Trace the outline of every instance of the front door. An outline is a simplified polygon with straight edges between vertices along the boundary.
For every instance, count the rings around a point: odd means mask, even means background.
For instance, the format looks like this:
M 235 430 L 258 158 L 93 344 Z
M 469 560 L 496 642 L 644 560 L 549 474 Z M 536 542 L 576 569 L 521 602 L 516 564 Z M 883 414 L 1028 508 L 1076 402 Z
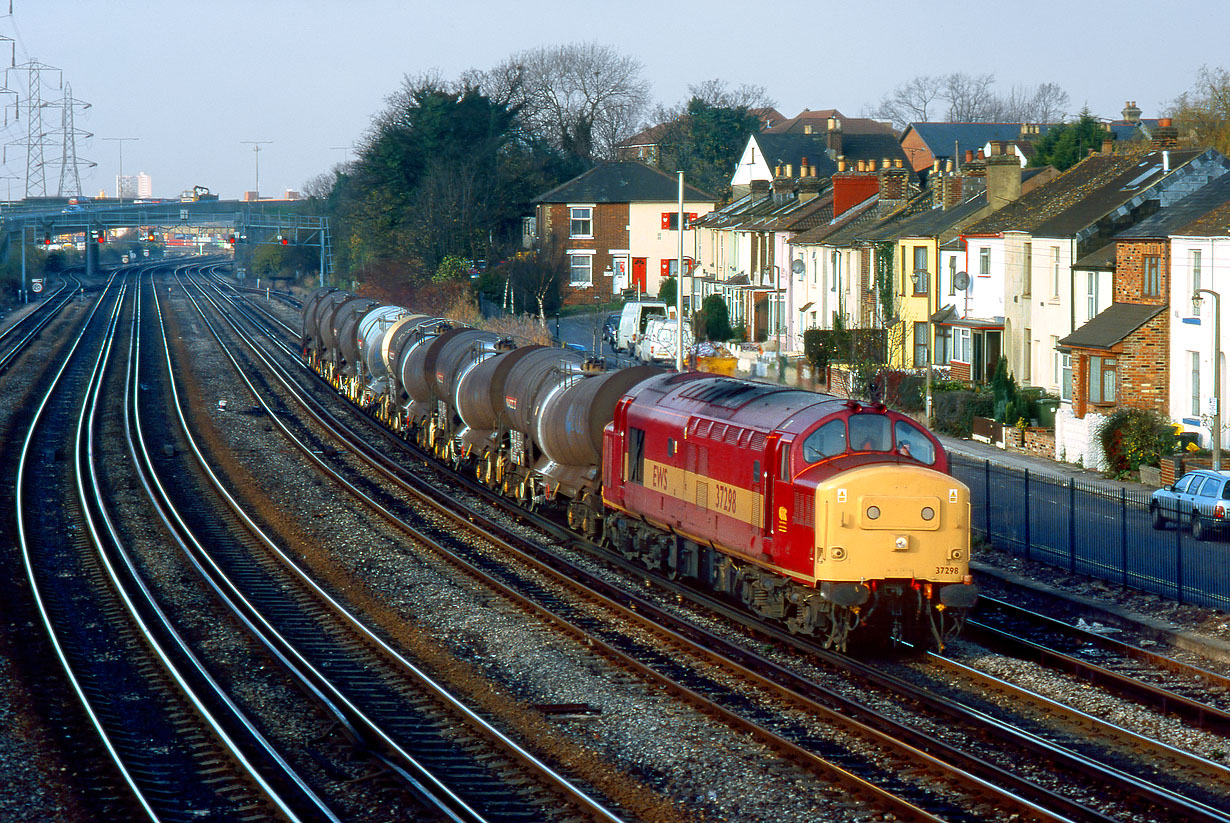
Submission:
M 634 257 L 632 263 L 632 283 L 630 287 L 638 289 L 638 293 L 643 294 L 647 291 L 647 258 L 641 257 Z
M 973 348 L 972 361 L 972 378 L 975 383 L 985 382 L 986 378 L 983 355 L 984 349 L 984 334 L 975 332 L 972 336 L 972 344 Z

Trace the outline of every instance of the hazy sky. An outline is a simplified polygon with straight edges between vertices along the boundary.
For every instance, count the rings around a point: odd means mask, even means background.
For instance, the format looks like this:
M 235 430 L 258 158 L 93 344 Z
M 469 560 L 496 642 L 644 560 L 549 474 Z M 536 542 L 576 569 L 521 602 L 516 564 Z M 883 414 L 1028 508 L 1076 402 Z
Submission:
M 75 97 L 93 105 L 77 116 L 77 126 L 96 135 L 78 144 L 78 154 L 98 164 L 82 173 L 84 193 L 113 192 L 122 147 L 124 173 L 148 172 L 157 196 L 174 196 L 197 183 L 231 199 L 254 186 L 254 152 L 241 141 L 273 141 L 260 151 L 260 190 L 267 195 L 298 188 L 345 157 L 344 147 L 357 141 L 404 76 L 435 70 L 451 80 L 470 67 L 488 68 L 521 49 L 593 40 L 640 59 L 656 100 L 672 104 L 686 98 L 688 85 L 715 78 L 765 86 L 783 114 L 833 107 L 855 117 L 895 85 L 919 74 L 993 72 L 998 91 L 1055 81 L 1069 93 L 1074 113 L 1086 104 L 1099 116 L 1116 117 L 1129 99 L 1151 117 L 1192 84 L 1200 65 L 1230 67 L 1230 4 L 1223 0 L 1192 0 L 1176 6 L 1138 0 L 999 2 L 872 0 L 865 2 L 644 2 L 441 0 L 398 2 L 391 0 L 12 0 L 13 13 L 0 18 L 0 34 L 15 37 L 18 64 L 33 59 L 61 70 Z M 24 150 L 11 145 L 5 151 L 14 196 L 24 189 Z M 48 154 L 46 176 L 51 194 L 59 183 L 60 157 Z M 11 109 L 8 142 L 26 139 L 13 131 Z M 60 100 L 64 92 L 50 89 L 44 99 Z M 53 72 L 44 75 L 54 88 L 60 78 Z M 59 128 L 58 109 L 46 115 Z M 106 138 L 140 138 L 133 142 L 102 141 Z

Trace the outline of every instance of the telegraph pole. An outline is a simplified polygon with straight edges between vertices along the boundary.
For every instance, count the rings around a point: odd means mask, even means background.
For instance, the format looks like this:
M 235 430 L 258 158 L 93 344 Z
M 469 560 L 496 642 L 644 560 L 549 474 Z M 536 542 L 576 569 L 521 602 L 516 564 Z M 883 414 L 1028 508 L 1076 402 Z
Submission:
M 259 154 L 262 145 L 267 145 L 274 141 L 239 141 L 243 144 L 252 145 L 253 147 L 255 162 L 255 185 L 254 196 L 256 200 L 260 200 L 259 189 Z
M 109 141 L 114 141 L 119 143 L 119 173 L 117 179 L 117 198 L 121 207 L 123 203 L 123 152 L 122 150 L 123 142 L 130 141 L 136 141 L 140 138 L 130 137 L 104 137 L 100 140 Z

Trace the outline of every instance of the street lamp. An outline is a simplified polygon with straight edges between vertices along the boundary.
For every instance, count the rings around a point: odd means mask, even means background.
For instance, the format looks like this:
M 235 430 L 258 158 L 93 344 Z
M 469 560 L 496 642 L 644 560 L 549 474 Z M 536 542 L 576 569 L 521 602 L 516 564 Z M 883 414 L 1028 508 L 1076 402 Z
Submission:
M 1220 360 L 1220 296 L 1218 292 L 1209 289 L 1199 288 L 1193 293 L 1192 302 L 1194 312 L 1199 314 L 1202 302 L 1201 293 L 1207 293 L 1213 297 L 1213 377 L 1212 420 L 1212 461 L 1214 470 L 1221 470 L 1221 420 L 1220 407 L 1221 385 Z
M 255 186 L 254 197 L 259 202 L 259 154 L 262 145 L 267 145 L 274 141 L 240 141 L 242 144 L 253 145 L 255 168 Z

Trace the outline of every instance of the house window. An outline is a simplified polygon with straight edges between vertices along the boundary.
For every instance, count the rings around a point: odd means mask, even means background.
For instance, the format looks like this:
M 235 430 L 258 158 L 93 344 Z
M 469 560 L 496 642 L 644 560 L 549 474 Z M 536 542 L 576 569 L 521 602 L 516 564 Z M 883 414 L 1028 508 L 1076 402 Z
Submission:
M 1089 361 L 1087 388 L 1089 402 L 1095 404 L 1111 404 L 1116 402 L 1116 359 L 1096 356 L 1090 356 Z
M 1072 397 L 1072 378 L 1071 353 L 1060 353 L 1060 369 L 1061 373 L 1060 392 L 1061 399 L 1067 401 L 1071 401 Z
M 949 284 L 948 294 L 954 297 L 956 293 L 955 278 L 957 270 L 957 261 L 955 256 L 949 257 L 949 270 L 948 274 L 949 278 L 948 282 Z
M 913 331 L 914 333 L 914 368 L 921 368 L 926 365 L 928 349 L 927 332 L 928 323 L 924 322 L 915 322 Z
M 570 264 L 570 286 L 587 286 L 592 285 L 592 255 L 586 254 L 570 254 L 569 258 Z
M 593 238 L 593 207 L 586 206 L 584 207 L 570 207 L 570 238 Z
M 1090 271 L 1087 275 L 1087 315 L 1086 320 L 1091 320 L 1098 314 L 1098 283 L 1097 274 Z
M 952 358 L 952 327 L 940 326 L 935 329 L 935 343 L 936 353 L 935 362 L 940 365 L 949 363 Z
M 923 246 L 914 246 L 913 251 L 913 283 L 915 295 L 926 295 L 928 291 L 928 285 L 929 277 L 927 248 Z
M 989 276 L 991 272 L 991 249 L 988 247 L 981 247 L 979 253 L 979 274 L 982 276 Z
M 678 226 L 678 221 L 679 213 L 676 211 L 661 213 L 661 229 L 666 230 L 676 230 Z M 685 230 L 691 229 L 697 218 L 697 213 L 684 213 L 685 221 L 684 226 Z
M 1191 293 L 1196 295 L 1201 287 L 1201 261 L 1202 254 L 1200 250 L 1192 250 L 1191 255 L 1191 276 L 1192 286 Z
M 1052 283 L 1052 291 L 1053 297 L 1058 298 L 1060 295 L 1060 246 L 1051 246 L 1051 253 Z
M 967 328 L 954 328 L 954 347 L 953 360 L 957 362 L 966 363 L 971 363 L 971 330 Z
M 1190 375 L 1190 392 L 1191 396 L 1190 413 L 1192 417 L 1200 417 L 1200 407 L 1199 403 L 1200 395 L 1200 360 L 1199 353 L 1188 351 L 1191 366 Z
M 1161 291 L 1160 270 L 1160 257 L 1156 256 L 1144 256 L 1144 274 L 1143 293 L 1147 296 L 1160 296 Z
M 1026 242 L 1023 249 L 1023 264 L 1022 268 L 1023 280 L 1022 295 L 1027 297 L 1031 295 L 1032 273 L 1032 243 Z

